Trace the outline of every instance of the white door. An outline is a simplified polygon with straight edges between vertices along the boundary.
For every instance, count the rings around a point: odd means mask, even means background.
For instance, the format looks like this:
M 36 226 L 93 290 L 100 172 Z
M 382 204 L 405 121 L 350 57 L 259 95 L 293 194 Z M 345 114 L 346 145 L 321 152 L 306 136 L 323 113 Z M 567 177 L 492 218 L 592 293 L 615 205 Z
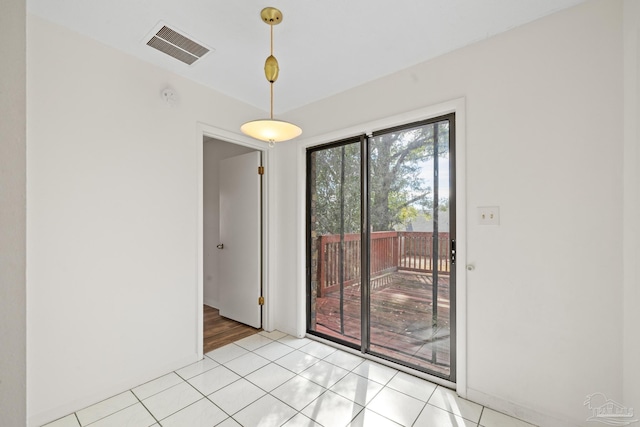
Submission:
M 257 328 L 261 328 L 261 308 L 258 302 L 261 292 L 261 188 L 258 170 L 261 162 L 260 152 L 256 151 L 220 161 L 219 175 L 220 191 L 220 210 L 219 281 L 220 315 Z

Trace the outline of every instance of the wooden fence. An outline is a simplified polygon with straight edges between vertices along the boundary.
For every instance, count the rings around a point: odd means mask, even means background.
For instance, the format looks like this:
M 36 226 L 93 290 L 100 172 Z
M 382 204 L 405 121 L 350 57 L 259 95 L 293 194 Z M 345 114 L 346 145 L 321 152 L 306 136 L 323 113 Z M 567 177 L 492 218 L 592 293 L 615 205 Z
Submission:
M 372 280 L 388 273 L 402 270 L 429 273 L 436 269 L 440 272 L 449 274 L 450 269 L 450 242 L 449 233 L 438 233 L 438 256 L 434 258 L 433 247 L 433 232 L 393 232 L 372 232 L 370 246 L 370 276 Z M 361 271 L 360 258 L 361 238 L 360 234 L 345 234 L 342 240 L 340 235 L 323 235 L 318 237 L 318 256 L 317 271 L 318 283 L 317 296 L 321 297 L 323 293 L 331 292 L 339 287 L 341 280 L 347 286 L 360 282 Z M 343 249 L 342 270 L 342 278 L 340 274 L 340 252 L 341 244 Z

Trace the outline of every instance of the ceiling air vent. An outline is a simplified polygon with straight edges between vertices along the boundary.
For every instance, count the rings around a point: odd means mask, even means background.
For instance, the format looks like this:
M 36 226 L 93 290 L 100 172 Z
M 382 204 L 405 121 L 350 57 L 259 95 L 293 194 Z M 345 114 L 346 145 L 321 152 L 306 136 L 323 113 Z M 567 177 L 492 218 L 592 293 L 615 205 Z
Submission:
M 186 64 L 191 65 L 210 51 L 210 49 L 181 34 L 165 25 L 161 25 L 160 29 L 146 42 L 147 45 L 156 49 Z

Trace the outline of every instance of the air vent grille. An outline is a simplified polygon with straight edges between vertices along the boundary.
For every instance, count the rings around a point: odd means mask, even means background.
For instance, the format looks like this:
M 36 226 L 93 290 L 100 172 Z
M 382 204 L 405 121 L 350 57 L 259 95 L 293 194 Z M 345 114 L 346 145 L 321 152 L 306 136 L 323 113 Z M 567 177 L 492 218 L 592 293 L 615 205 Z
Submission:
M 162 26 L 159 31 L 148 40 L 147 45 L 156 49 L 184 63 L 190 65 L 208 53 L 210 49 L 204 46 L 166 26 Z

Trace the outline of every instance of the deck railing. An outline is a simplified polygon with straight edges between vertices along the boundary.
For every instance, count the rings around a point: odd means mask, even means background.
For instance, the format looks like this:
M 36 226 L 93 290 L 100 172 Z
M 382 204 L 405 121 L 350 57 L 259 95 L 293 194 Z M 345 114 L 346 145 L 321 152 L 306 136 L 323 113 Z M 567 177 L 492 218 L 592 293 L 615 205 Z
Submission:
M 433 232 L 394 232 L 372 232 L 370 244 L 370 275 L 373 280 L 388 273 L 401 270 L 430 273 L 436 268 L 438 272 L 449 273 L 450 269 L 450 242 L 449 233 L 438 233 L 438 255 L 434 257 Z M 338 288 L 341 281 L 347 286 L 360 282 L 360 234 L 345 234 L 341 240 L 341 235 L 323 235 L 318 237 L 318 254 L 317 271 L 318 283 L 317 296 L 321 297 L 323 293 L 330 292 Z M 341 260 L 340 251 L 342 241 L 343 255 Z M 340 266 L 342 262 L 342 278 L 340 272 Z

